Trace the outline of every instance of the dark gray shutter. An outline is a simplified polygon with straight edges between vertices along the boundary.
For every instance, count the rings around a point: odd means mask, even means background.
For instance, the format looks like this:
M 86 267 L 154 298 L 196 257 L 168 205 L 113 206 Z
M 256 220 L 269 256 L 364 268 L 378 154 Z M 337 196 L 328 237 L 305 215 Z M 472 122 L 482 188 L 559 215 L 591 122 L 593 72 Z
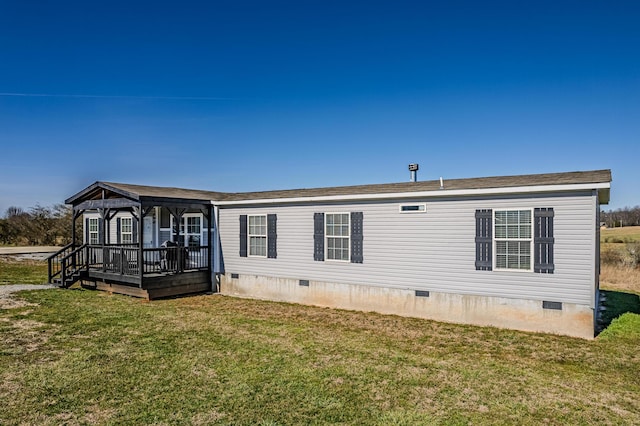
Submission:
M 550 274 L 554 272 L 554 262 L 553 249 L 554 251 L 553 223 L 554 213 L 553 208 L 536 208 L 534 211 L 534 272 L 539 273 L 548 273 Z
M 363 263 L 363 212 L 351 212 L 351 263 Z
M 247 215 L 240 215 L 240 230 L 239 234 L 240 242 L 240 248 L 239 253 L 240 257 L 247 257 Z
M 85 218 L 85 242 L 86 244 L 90 244 L 90 240 L 89 225 L 89 218 Z
M 314 261 L 324 261 L 324 213 L 314 213 Z
M 121 218 L 117 218 L 116 224 L 117 226 L 117 244 L 121 244 Z
M 267 214 L 267 258 L 277 258 L 277 253 L 277 218 L 276 214 Z
M 104 234 L 104 220 L 101 218 L 99 218 L 98 221 L 98 238 L 99 244 L 100 244 L 104 245 L 106 242 Z
M 132 243 L 138 243 L 138 232 L 139 220 L 135 218 L 132 218 Z
M 481 210 L 476 210 L 475 216 L 476 222 L 476 236 L 475 240 L 476 246 L 476 259 L 475 264 L 476 270 L 491 271 L 492 269 L 492 209 L 483 209 Z

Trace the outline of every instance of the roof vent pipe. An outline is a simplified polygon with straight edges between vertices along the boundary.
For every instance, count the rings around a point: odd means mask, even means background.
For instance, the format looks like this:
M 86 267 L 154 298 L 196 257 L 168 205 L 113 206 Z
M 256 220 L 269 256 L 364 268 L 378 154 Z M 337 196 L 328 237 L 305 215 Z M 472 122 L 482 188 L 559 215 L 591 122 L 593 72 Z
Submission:
M 444 178 L 440 177 L 440 188 L 441 190 L 445 188 L 444 187 L 443 179 Z
M 417 180 L 417 172 L 419 168 L 419 166 L 417 163 L 413 163 L 408 166 L 410 173 L 410 181 L 412 182 L 416 182 Z

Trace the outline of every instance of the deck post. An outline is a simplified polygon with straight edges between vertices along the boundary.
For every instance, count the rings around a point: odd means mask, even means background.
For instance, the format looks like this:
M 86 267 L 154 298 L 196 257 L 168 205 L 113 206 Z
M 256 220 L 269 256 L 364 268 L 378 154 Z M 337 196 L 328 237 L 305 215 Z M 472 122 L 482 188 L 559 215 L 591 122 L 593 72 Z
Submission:
M 71 216 L 72 224 L 72 237 L 71 239 L 72 247 L 75 247 L 76 241 L 76 220 L 78 216 L 78 214 L 76 211 L 72 211 L 72 218 Z
M 181 234 L 180 230 L 183 216 L 187 209 L 185 208 L 168 208 L 169 212 L 173 216 L 174 220 L 175 231 L 175 235 L 178 245 L 176 248 L 176 258 L 178 262 L 176 266 L 176 272 L 181 273 L 184 271 L 183 264 L 183 250 L 185 247 L 185 243 L 186 241 L 180 244 L 180 238 Z
M 141 206 L 139 207 L 134 207 L 133 210 L 135 214 L 138 225 L 138 261 L 138 270 L 140 282 L 139 283 L 139 288 L 143 287 L 144 264 L 143 239 L 144 241 L 143 210 Z
M 207 207 L 207 214 L 208 230 L 207 234 L 208 258 L 207 260 L 208 264 L 208 279 L 211 291 L 211 292 L 215 292 L 214 286 L 215 280 L 213 276 L 213 260 L 212 239 L 213 223 L 212 206 L 210 203 Z

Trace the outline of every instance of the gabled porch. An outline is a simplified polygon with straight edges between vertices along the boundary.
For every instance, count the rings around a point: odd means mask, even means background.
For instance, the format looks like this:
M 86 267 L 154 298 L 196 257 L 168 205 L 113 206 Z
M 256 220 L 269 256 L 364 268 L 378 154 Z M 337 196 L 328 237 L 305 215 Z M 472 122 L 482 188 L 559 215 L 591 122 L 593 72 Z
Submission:
M 49 258 L 49 282 L 66 288 L 79 281 L 85 287 L 150 299 L 198 292 L 217 291 L 216 276 L 218 238 L 212 200 L 216 194 L 199 191 L 97 182 L 65 201 L 73 206 L 72 243 Z M 84 218 L 83 224 L 84 232 L 79 235 L 77 223 L 79 218 Z M 161 232 L 161 222 L 171 223 L 170 231 Z M 159 236 L 167 239 L 161 242 Z

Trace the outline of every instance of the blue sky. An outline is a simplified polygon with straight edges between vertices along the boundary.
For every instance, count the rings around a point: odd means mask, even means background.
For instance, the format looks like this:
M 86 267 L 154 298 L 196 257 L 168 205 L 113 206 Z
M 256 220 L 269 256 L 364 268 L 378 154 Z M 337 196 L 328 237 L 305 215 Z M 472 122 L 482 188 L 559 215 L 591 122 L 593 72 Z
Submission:
M 407 181 L 407 163 L 420 162 L 420 180 L 612 168 L 613 176 L 610 208 L 640 205 L 640 3 L 633 1 L 446 1 L 317 1 L 45 2 L 0 0 L 0 215 L 11 205 L 25 207 L 58 203 L 97 180 L 227 191 L 246 191 Z

